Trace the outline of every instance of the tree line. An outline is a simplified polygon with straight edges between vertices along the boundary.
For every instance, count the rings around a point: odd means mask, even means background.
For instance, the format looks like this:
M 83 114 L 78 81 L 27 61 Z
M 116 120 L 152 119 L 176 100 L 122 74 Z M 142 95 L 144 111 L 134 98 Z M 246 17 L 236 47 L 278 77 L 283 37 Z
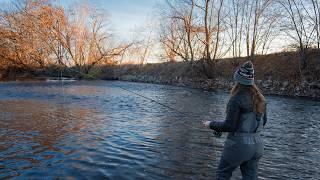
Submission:
M 39 68 L 43 68 L 49 66 L 67 67 L 74 66 L 82 73 L 86 74 L 96 65 L 115 64 L 124 53 L 133 43 L 116 43 L 112 38 L 112 34 L 108 32 L 107 21 L 104 14 L 99 13 L 87 5 L 82 4 L 67 12 L 62 7 L 56 6 L 48 1 L 26 0 L 13 3 L 1 10 L 0 15 L 0 50 L 1 68 L 14 67 L 22 69 Z
M 167 0 L 165 4 L 161 7 L 160 41 L 167 59 L 174 61 L 178 59 L 190 62 L 201 59 L 208 65 L 214 64 L 223 57 L 229 57 L 236 58 L 244 55 L 254 62 L 256 54 L 266 54 L 272 52 L 272 47 L 278 44 L 282 44 L 283 48 L 299 52 L 299 68 L 301 72 L 307 65 L 307 54 L 310 49 L 320 52 L 320 33 L 319 29 L 320 17 L 320 11 L 319 0 L 177 0 L 173 1 Z M 287 42 L 284 45 L 283 41 Z
M 120 64 L 124 58 L 131 59 L 138 59 L 139 63 L 144 63 L 152 50 L 153 43 L 160 45 L 161 57 L 168 61 L 186 61 L 192 63 L 198 60 L 203 61 L 203 70 L 209 69 L 223 57 L 237 58 L 245 56 L 254 61 L 256 55 L 273 52 L 275 45 L 282 44 L 286 49 L 295 50 L 299 53 L 299 70 L 303 71 L 307 66 L 308 62 L 307 51 L 316 50 L 320 55 L 320 0 L 165 0 L 159 7 L 159 24 L 156 31 L 157 37 L 154 41 L 150 33 L 146 38 L 123 42 L 115 40 L 108 26 L 109 20 L 105 14 L 86 4 L 76 6 L 69 11 L 47 0 L 22 0 L 14 1 L 7 6 L 0 9 L 0 68 L 13 67 L 25 69 L 32 68 L 42 68 L 50 66 L 67 67 L 75 67 L 83 73 L 88 74 L 94 66 L 101 65 Z

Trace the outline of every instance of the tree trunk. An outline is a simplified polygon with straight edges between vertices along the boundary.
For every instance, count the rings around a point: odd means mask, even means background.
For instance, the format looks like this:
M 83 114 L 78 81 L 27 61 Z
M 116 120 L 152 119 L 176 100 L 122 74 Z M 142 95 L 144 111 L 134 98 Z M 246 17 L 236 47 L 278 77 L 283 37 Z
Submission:
M 211 59 L 210 50 L 210 34 L 208 24 L 208 18 L 209 4 L 210 0 L 206 0 L 205 11 L 204 21 L 205 25 L 205 50 L 206 54 L 205 57 L 208 61 L 209 60 Z
M 220 5 L 218 11 L 217 24 L 218 22 L 217 27 L 216 43 L 215 46 L 213 59 L 216 60 L 217 56 L 217 54 L 220 38 L 220 33 L 221 17 L 221 11 L 223 3 L 223 0 L 220 0 Z

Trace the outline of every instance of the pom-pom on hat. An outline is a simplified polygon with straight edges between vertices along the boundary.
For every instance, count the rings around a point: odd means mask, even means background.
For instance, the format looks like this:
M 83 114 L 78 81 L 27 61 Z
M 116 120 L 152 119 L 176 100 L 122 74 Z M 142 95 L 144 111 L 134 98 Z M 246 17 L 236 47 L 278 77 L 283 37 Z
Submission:
M 254 70 L 253 65 L 251 61 L 248 61 L 243 64 L 235 71 L 234 76 L 234 80 L 241 84 L 246 85 L 253 85 L 254 83 Z

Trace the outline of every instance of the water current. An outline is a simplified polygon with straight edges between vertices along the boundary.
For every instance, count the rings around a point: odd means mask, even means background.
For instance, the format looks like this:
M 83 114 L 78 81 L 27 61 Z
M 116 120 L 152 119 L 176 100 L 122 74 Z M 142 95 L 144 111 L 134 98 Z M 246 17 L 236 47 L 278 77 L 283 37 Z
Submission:
M 219 138 L 213 136 L 212 132 L 202 126 L 201 120 L 225 120 L 225 109 L 229 96 L 227 92 L 207 92 L 195 89 L 162 85 L 109 81 L 65 81 L 62 85 L 60 81 L 32 82 L 0 82 L 0 179 L 12 178 L 23 179 L 54 179 L 58 178 L 69 179 L 209 179 L 213 179 L 221 153 L 226 134 Z M 308 99 L 267 96 L 268 108 L 268 123 L 262 134 L 265 144 L 265 152 L 259 164 L 259 179 L 320 179 L 320 102 Z M 124 90 L 122 88 L 138 93 L 184 113 L 183 114 Z M 232 179 L 241 179 L 241 172 L 236 170 Z

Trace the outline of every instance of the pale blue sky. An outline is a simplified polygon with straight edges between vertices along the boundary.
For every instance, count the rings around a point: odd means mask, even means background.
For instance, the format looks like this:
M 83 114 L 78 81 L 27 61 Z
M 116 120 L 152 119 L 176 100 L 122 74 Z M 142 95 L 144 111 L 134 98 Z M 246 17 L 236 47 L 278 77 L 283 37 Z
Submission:
M 130 39 L 132 35 L 132 31 L 136 31 L 136 29 L 144 25 L 151 17 L 155 15 L 154 11 L 155 11 L 157 3 L 161 0 L 85 0 L 86 3 L 92 4 L 98 8 L 106 10 L 109 15 L 110 13 L 110 19 L 113 26 L 112 27 L 115 35 L 119 35 L 126 39 Z M 83 0 L 59 0 L 64 4 L 69 5 L 71 4 L 83 2 Z
M 142 26 L 157 13 L 154 12 L 159 1 L 160 2 L 164 0 L 54 0 L 58 3 L 62 5 L 67 8 L 75 4 L 78 4 L 84 2 L 88 3 L 93 5 L 99 9 L 106 10 L 107 14 L 109 14 L 112 25 L 112 27 L 114 34 L 122 37 L 125 39 L 129 39 L 132 35 L 132 31 L 134 31 Z M 13 0 L 0 0 L 0 3 L 5 2 L 10 2 Z

